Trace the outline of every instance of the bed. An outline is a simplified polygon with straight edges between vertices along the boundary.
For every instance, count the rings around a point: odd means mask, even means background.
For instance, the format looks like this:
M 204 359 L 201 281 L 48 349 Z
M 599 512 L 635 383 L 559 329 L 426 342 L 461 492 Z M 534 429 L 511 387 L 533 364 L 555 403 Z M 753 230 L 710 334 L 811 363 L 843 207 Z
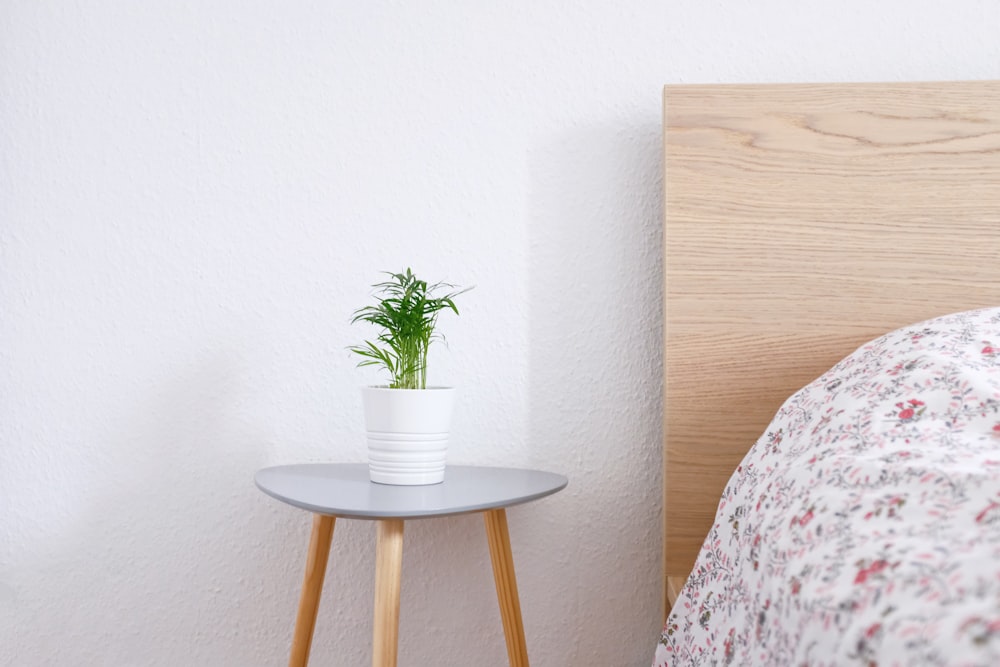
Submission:
M 665 241 L 664 426 L 664 603 L 668 614 L 653 664 L 1000 664 L 1000 564 L 1000 535 L 1000 477 L 1000 427 L 995 402 L 1000 394 L 1000 296 L 1000 82 L 666 86 L 664 94 Z M 951 442 L 941 431 L 954 401 L 969 412 L 969 446 L 930 457 L 934 442 Z M 913 469 L 929 474 L 954 465 L 939 485 L 965 495 L 947 508 L 941 499 L 908 486 Z M 865 447 L 841 447 L 845 427 L 867 417 Z M 965 568 L 938 562 L 971 534 Z M 974 375 L 930 387 L 951 365 L 975 366 Z M 956 526 L 957 516 L 972 520 L 965 533 L 917 528 L 935 521 Z M 851 549 L 830 550 L 829 535 L 850 536 Z M 830 481 L 866 479 L 861 490 Z

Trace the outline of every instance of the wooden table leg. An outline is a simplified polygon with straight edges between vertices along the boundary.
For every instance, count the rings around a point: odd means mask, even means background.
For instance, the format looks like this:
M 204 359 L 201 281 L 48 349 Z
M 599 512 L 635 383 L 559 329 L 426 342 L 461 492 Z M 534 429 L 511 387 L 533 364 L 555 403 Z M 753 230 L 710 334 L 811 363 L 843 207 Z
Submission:
M 375 600 L 372 667 L 396 667 L 397 660 L 398 631 L 400 600 L 403 537 L 404 522 L 400 519 L 380 519 L 377 524 Z
M 306 667 L 308 660 L 328 559 L 335 523 L 335 517 L 318 514 L 314 514 L 308 554 L 289 663 L 289 667 Z
M 497 594 L 503 625 L 510 667 L 529 667 L 527 651 L 521 614 L 505 509 L 501 508 L 484 512 L 484 516 Z

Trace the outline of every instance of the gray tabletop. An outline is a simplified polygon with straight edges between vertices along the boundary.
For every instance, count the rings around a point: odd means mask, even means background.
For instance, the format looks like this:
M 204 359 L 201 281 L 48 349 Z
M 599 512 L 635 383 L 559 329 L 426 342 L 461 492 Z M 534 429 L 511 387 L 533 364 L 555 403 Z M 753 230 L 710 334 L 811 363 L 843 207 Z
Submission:
M 537 470 L 451 465 L 447 466 L 443 483 L 423 486 L 398 486 L 370 483 L 367 464 L 322 463 L 289 465 L 266 468 L 256 472 L 255 483 L 261 491 L 283 502 L 315 513 L 360 519 L 436 517 L 474 512 L 517 505 L 550 495 L 564 488 L 568 482 L 566 476 Z

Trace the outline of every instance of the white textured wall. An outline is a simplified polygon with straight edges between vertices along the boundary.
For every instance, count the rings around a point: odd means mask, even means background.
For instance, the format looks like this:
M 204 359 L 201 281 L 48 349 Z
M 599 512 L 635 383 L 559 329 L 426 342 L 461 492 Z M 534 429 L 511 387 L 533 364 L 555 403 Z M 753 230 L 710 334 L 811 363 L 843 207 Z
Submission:
M 477 286 L 460 300 L 464 315 L 442 322 L 452 347 L 433 358 L 432 380 L 462 387 L 452 462 L 533 466 L 565 472 L 572 481 L 565 493 L 509 512 L 528 642 L 536 666 L 622 666 L 648 664 L 658 628 L 661 336 L 660 93 L 666 82 L 940 79 L 1000 77 L 1000 2 L 883 1 L 465 2 L 7 1 L 0 6 L 0 659 L 3 665 L 277 665 L 285 662 L 302 570 L 309 516 L 263 497 L 250 482 L 256 468 L 291 461 L 364 460 L 357 387 L 378 377 L 356 369 L 344 348 L 366 332 L 347 323 L 380 270 L 412 266 L 426 276 Z M 408 525 L 406 537 L 400 661 L 403 666 L 501 665 L 505 657 L 481 520 L 463 517 Z M 314 649 L 315 664 L 356 666 L 368 663 L 374 532 L 370 523 L 338 523 Z

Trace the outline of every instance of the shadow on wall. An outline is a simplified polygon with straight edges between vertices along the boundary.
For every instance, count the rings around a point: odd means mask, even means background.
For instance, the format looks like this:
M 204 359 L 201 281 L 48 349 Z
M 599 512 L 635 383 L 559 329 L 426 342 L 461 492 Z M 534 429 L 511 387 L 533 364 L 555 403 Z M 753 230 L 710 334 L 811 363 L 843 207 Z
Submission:
M 558 633 L 558 619 L 571 618 L 588 631 L 576 634 L 565 664 L 641 664 L 650 660 L 660 624 L 659 606 L 662 407 L 662 130 L 658 121 L 595 127 L 575 132 L 530 154 L 529 232 L 529 440 L 536 448 L 531 457 L 539 467 L 565 472 L 571 480 L 568 489 L 554 499 L 567 517 L 544 528 L 537 541 L 561 545 L 551 585 L 567 591 L 544 634 Z
M 301 575 L 277 572 L 261 555 L 265 545 L 251 536 L 267 534 L 269 544 L 275 543 L 272 535 L 296 526 L 269 526 L 266 534 L 250 525 L 262 513 L 251 476 L 265 458 L 266 444 L 247 417 L 238 370 L 230 360 L 211 358 L 173 372 L 173 380 L 119 409 L 121 430 L 103 442 L 81 444 L 102 458 L 89 469 L 80 497 L 84 499 L 64 531 L 37 550 L 45 559 L 21 565 L 17 574 L 19 592 L 15 604 L 16 645 L 30 662 L 42 656 L 52 664 L 84 664 L 92 661 L 125 664 L 176 664 L 190 659 L 193 664 L 258 664 L 259 656 L 239 654 L 241 645 L 248 651 L 263 644 L 260 638 L 269 635 L 268 644 L 284 646 L 286 627 L 267 627 L 255 595 L 262 589 L 258 582 Z M 256 638 L 253 643 L 238 640 L 239 636 Z

